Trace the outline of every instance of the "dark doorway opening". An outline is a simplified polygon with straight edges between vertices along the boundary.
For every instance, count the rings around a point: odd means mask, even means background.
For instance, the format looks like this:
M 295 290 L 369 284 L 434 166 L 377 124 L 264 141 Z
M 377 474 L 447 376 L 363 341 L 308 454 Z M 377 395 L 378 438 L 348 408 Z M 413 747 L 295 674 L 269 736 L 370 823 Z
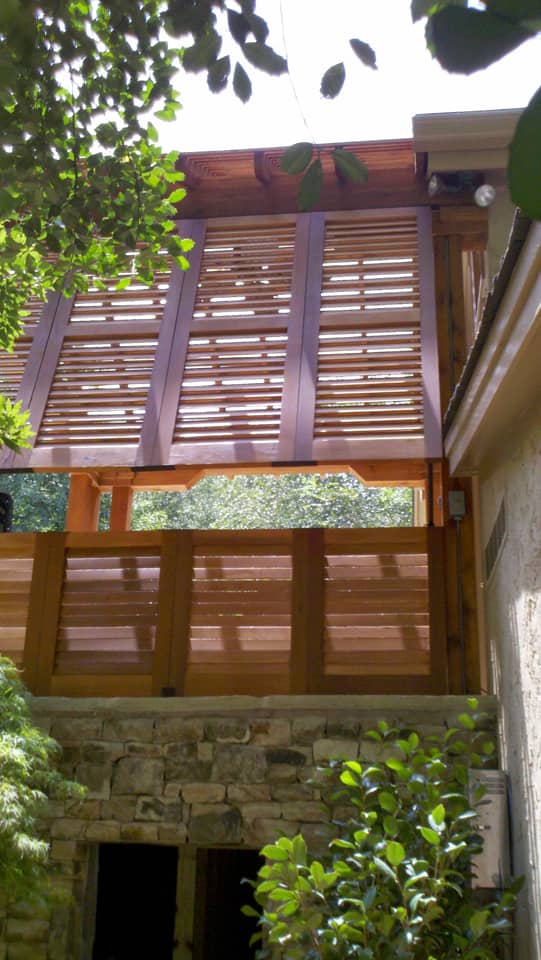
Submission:
M 240 913 L 242 906 L 253 903 L 252 888 L 243 879 L 255 880 L 263 861 L 258 851 L 237 849 L 211 849 L 198 849 L 197 856 L 196 889 L 194 919 L 193 960 L 222 960 L 226 957 L 236 960 L 254 960 L 257 945 L 249 947 L 251 935 L 258 930 L 257 921 Z
M 100 847 L 99 857 L 96 926 L 92 960 L 173 960 L 178 852 L 177 848 L 148 845 L 126 844 L 105 844 Z

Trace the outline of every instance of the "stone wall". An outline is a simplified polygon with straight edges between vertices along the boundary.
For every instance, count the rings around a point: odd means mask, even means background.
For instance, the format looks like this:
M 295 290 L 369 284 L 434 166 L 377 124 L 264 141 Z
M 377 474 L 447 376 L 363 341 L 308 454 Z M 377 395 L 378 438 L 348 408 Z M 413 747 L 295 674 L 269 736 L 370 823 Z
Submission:
M 363 735 L 381 718 L 402 729 L 416 729 L 428 734 L 442 731 L 466 705 L 463 697 L 394 697 L 347 696 L 341 697 L 272 697 L 261 699 L 246 697 L 184 699 L 35 699 L 35 719 L 63 745 L 63 772 L 88 786 L 85 799 L 52 808 L 50 824 L 51 858 L 60 880 L 71 892 L 72 902 L 54 909 L 51 920 L 23 903 L 0 923 L 0 960 L 84 960 L 91 955 L 92 925 L 84 910 L 89 865 L 99 843 L 122 842 L 213 847 L 227 845 L 257 848 L 283 833 L 292 835 L 300 830 L 313 845 L 322 842 L 330 829 L 316 789 L 309 783 L 316 764 L 336 756 L 375 758 L 381 747 Z M 484 708 L 495 717 L 495 698 L 483 698 Z
M 484 546 L 487 542 L 503 498 L 505 502 L 507 532 L 499 558 L 485 589 L 487 630 L 492 660 L 493 685 L 500 701 L 502 765 L 510 774 L 515 872 L 526 876 L 526 886 L 518 916 L 516 956 L 523 960 L 537 960 L 541 955 L 541 663 L 540 649 L 541 629 L 541 412 L 538 408 L 515 424 L 513 441 L 502 442 L 497 459 L 485 467 L 481 476 L 481 495 Z

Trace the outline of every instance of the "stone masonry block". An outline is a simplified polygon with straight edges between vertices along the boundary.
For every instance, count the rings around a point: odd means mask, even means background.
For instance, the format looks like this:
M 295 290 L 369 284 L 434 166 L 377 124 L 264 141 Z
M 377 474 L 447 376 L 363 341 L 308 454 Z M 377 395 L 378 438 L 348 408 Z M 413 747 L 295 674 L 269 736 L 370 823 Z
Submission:
M 140 718 L 113 718 L 104 721 L 103 733 L 104 739 L 111 740 L 131 741 L 140 742 L 149 742 L 152 740 L 154 731 L 154 722 L 152 719 Z
M 86 837 L 87 841 L 102 843 L 115 842 L 119 842 L 121 835 L 121 824 L 117 821 L 109 821 L 101 820 L 93 823 L 89 823 L 86 828 Z
M 162 793 L 163 788 L 164 766 L 163 760 L 151 758 L 122 758 L 115 764 L 112 783 L 112 793 L 116 795 L 121 794 L 135 794 L 158 795 Z
M 103 763 L 111 763 L 123 756 L 125 753 L 125 746 L 123 742 L 119 741 L 88 741 L 81 745 L 81 752 L 82 760 L 92 764 Z
M 157 719 L 154 732 L 154 740 L 158 743 L 172 743 L 180 741 L 196 742 L 202 740 L 204 736 L 204 720 L 196 718 L 167 717 Z
M 84 718 L 56 719 L 51 726 L 51 735 L 63 745 L 76 742 L 92 740 L 100 738 L 102 733 L 103 721 L 98 718 L 84 717 Z
M 135 819 L 145 821 L 166 821 L 171 823 L 181 819 L 181 804 L 179 799 L 168 799 L 156 797 L 147 797 L 139 796 L 137 800 Z
M 112 820 L 120 822 L 129 822 L 135 820 L 136 796 L 118 796 L 102 802 L 101 807 L 101 818 L 108 820 Z
M 291 724 L 288 719 L 276 718 L 257 718 L 250 721 L 250 742 L 255 745 L 278 746 L 288 746 L 291 742 Z
M 250 803 L 242 805 L 240 808 L 243 820 L 249 821 L 257 819 L 277 819 L 281 817 L 282 813 L 282 808 L 280 803 L 266 802 Z
M 220 743 L 247 743 L 250 737 L 250 728 L 248 718 L 244 718 L 226 717 L 208 721 L 205 725 L 205 731 L 206 739 Z
M 158 825 L 155 823 L 136 823 L 132 824 L 121 824 L 121 838 L 124 842 L 153 844 L 158 842 Z
M 238 745 L 223 745 L 219 744 L 216 749 L 215 763 L 213 769 L 213 780 L 224 783 L 238 782 L 243 783 L 252 783 L 263 782 L 266 776 L 267 766 L 264 748 Z
M 77 780 L 87 788 L 86 795 L 87 799 L 106 799 L 110 796 L 112 766 L 109 764 L 97 764 L 84 762 L 79 764 L 76 770 L 76 774 Z
M 319 802 L 315 801 L 309 802 L 302 801 L 300 802 L 294 802 L 284 803 L 282 807 L 284 818 L 292 820 L 302 820 L 308 822 L 324 822 L 328 820 L 328 813 Z
M 219 803 L 224 800 L 226 791 L 225 785 L 213 783 L 193 783 L 182 786 L 182 796 L 185 803 L 192 804 Z
M 269 785 L 265 783 L 255 784 L 242 785 L 232 784 L 227 787 L 227 797 L 230 802 L 240 804 L 245 803 L 265 801 L 271 799 L 271 789 Z
M 206 812 L 196 812 L 192 817 L 189 827 L 189 836 L 190 842 L 203 845 L 224 844 L 235 844 L 240 842 L 241 836 L 241 816 L 238 809 L 224 805 L 217 805 L 209 810 L 205 807 Z
M 305 715 L 293 719 L 292 724 L 292 742 L 295 744 L 311 744 L 316 740 L 321 738 L 325 735 L 326 725 L 326 717 L 319 715 Z
M 316 740 L 313 747 L 314 757 L 314 764 L 324 763 L 332 759 L 355 759 L 358 757 L 359 747 L 357 740 L 343 739 L 327 739 Z

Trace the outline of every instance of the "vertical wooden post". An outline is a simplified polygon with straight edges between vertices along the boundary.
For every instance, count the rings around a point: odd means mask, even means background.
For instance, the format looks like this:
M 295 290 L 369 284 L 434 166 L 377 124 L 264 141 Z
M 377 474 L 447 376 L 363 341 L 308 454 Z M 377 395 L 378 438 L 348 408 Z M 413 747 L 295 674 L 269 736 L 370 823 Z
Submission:
M 440 527 L 426 527 L 428 566 L 429 605 L 431 693 L 443 694 L 448 692 L 447 660 L 447 645 L 446 616 L 444 539 L 445 531 Z
M 278 458 L 285 461 L 298 460 L 312 460 L 312 454 L 317 378 L 322 268 L 325 225 L 324 213 L 298 215 L 297 222 L 290 319 L 288 327 L 287 356 L 285 366 Z
M 425 458 L 440 458 L 442 454 L 442 422 L 440 404 L 440 389 L 438 365 L 438 340 L 437 335 L 434 266 L 434 258 L 431 217 L 429 209 L 422 209 L 417 212 L 418 241 L 419 249 L 421 354 L 423 385 L 423 408 L 425 451 Z
M 292 610 L 290 676 L 290 693 L 296 694 L 316 693 L 320 687 L 323 668 L 323 632 L 324 602 L 323 591 L 324 569 L 324 532 L 320 529 L 293 530 L 292 559 Z
M 126 531 L 130 529 L 132 507 L 133 495 L 133 488 L 129 485 L 113 485 L 111 493 L 111 505 L 109 525 L 110 531 L 115 532 Z
M 35 695 L 49 695 L 56 654 L 57 636 L 63 585 L 65 561 L 65 533 L 60 533 L 36 534 L 36 551 L 30 596 L 24 657 L 24 673 L 26 682 Z
M 194 220 L 179 223 L 179 233 L 192 238 L 196 245 L 190 255 L 190 270 L 184 271 L 177 267 L 173 268 L 166 302 L 160 326 L 159 336 L 136 461 L 140 465 L 161 465 L 169 462 L 169 454 L 174 432 L 196 296 L 206 229 L 206 220 Z
M 192 570 L 193 566 L 192 557 L 193 551 L 191 531 L 165 531 L 162 535 L 162 545 L 158 605 L 158 619 L 154 657 L 152 688 L 153 695 L 159 696 L 166 691 L 180 696 L 184 694 L 186 669 L 189 652 L 189 635 L 191 600 Z
M 66 532 L 92 532 L 98 529 L 100 501 L 100 490 L 90 474 L 72 474 L 70 478 L 70 483 L 65 525 Z

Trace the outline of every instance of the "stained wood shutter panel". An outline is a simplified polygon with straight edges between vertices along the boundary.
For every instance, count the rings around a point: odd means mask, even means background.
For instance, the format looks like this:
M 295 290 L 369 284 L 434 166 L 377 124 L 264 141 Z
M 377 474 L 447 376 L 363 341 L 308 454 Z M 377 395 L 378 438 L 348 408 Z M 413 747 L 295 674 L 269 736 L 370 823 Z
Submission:
M 188 660 L 186 670 L 185 693 L 189 695 L 206 695 L 236 693 L 286 693 L 289 686 L 289 662 L 291 643 L 291 606 L 292 548 L 290 532 L 280 531 L 240 532 L 212 532 L 194 533 L 192 595 Z
M 158 613 L 158 594 L 160 559 L 159 547 L 117 547 L 114 552 L 99 548 L 80 550 L 72 548 L 67 551 L 56 649 L 55 674 L 151 674 Z
M 314 459 L 343 454 L 354 449 L 358 456 L 423 456 L 423 393 L 419 310 L 420 306 L 417 222 L 415 212 L 378 211 L 372 213 L 327 215 L 324 247 L 314 441 Z
M 327 530 L 324 534 L 325 542 L 323 690 L 372 688 L 375 680 L 378 689 L 391 679 L 401 678 L 404 686 L 415 678 L 421 691 L 423 684 L 430 690 L 431 658 L 429 596 L 429 564 L 427 536 L 425 528 L 384 530 Z
M 274 217 L 263 220 L 250 218 L 233 221 L 212 221 L 208 223 L 188 346 L 174 435 L 173 461 L 209 462 L 242 459 L 276 459 L 279 430 L 295 242 L 295 221 L 293 217 Z

